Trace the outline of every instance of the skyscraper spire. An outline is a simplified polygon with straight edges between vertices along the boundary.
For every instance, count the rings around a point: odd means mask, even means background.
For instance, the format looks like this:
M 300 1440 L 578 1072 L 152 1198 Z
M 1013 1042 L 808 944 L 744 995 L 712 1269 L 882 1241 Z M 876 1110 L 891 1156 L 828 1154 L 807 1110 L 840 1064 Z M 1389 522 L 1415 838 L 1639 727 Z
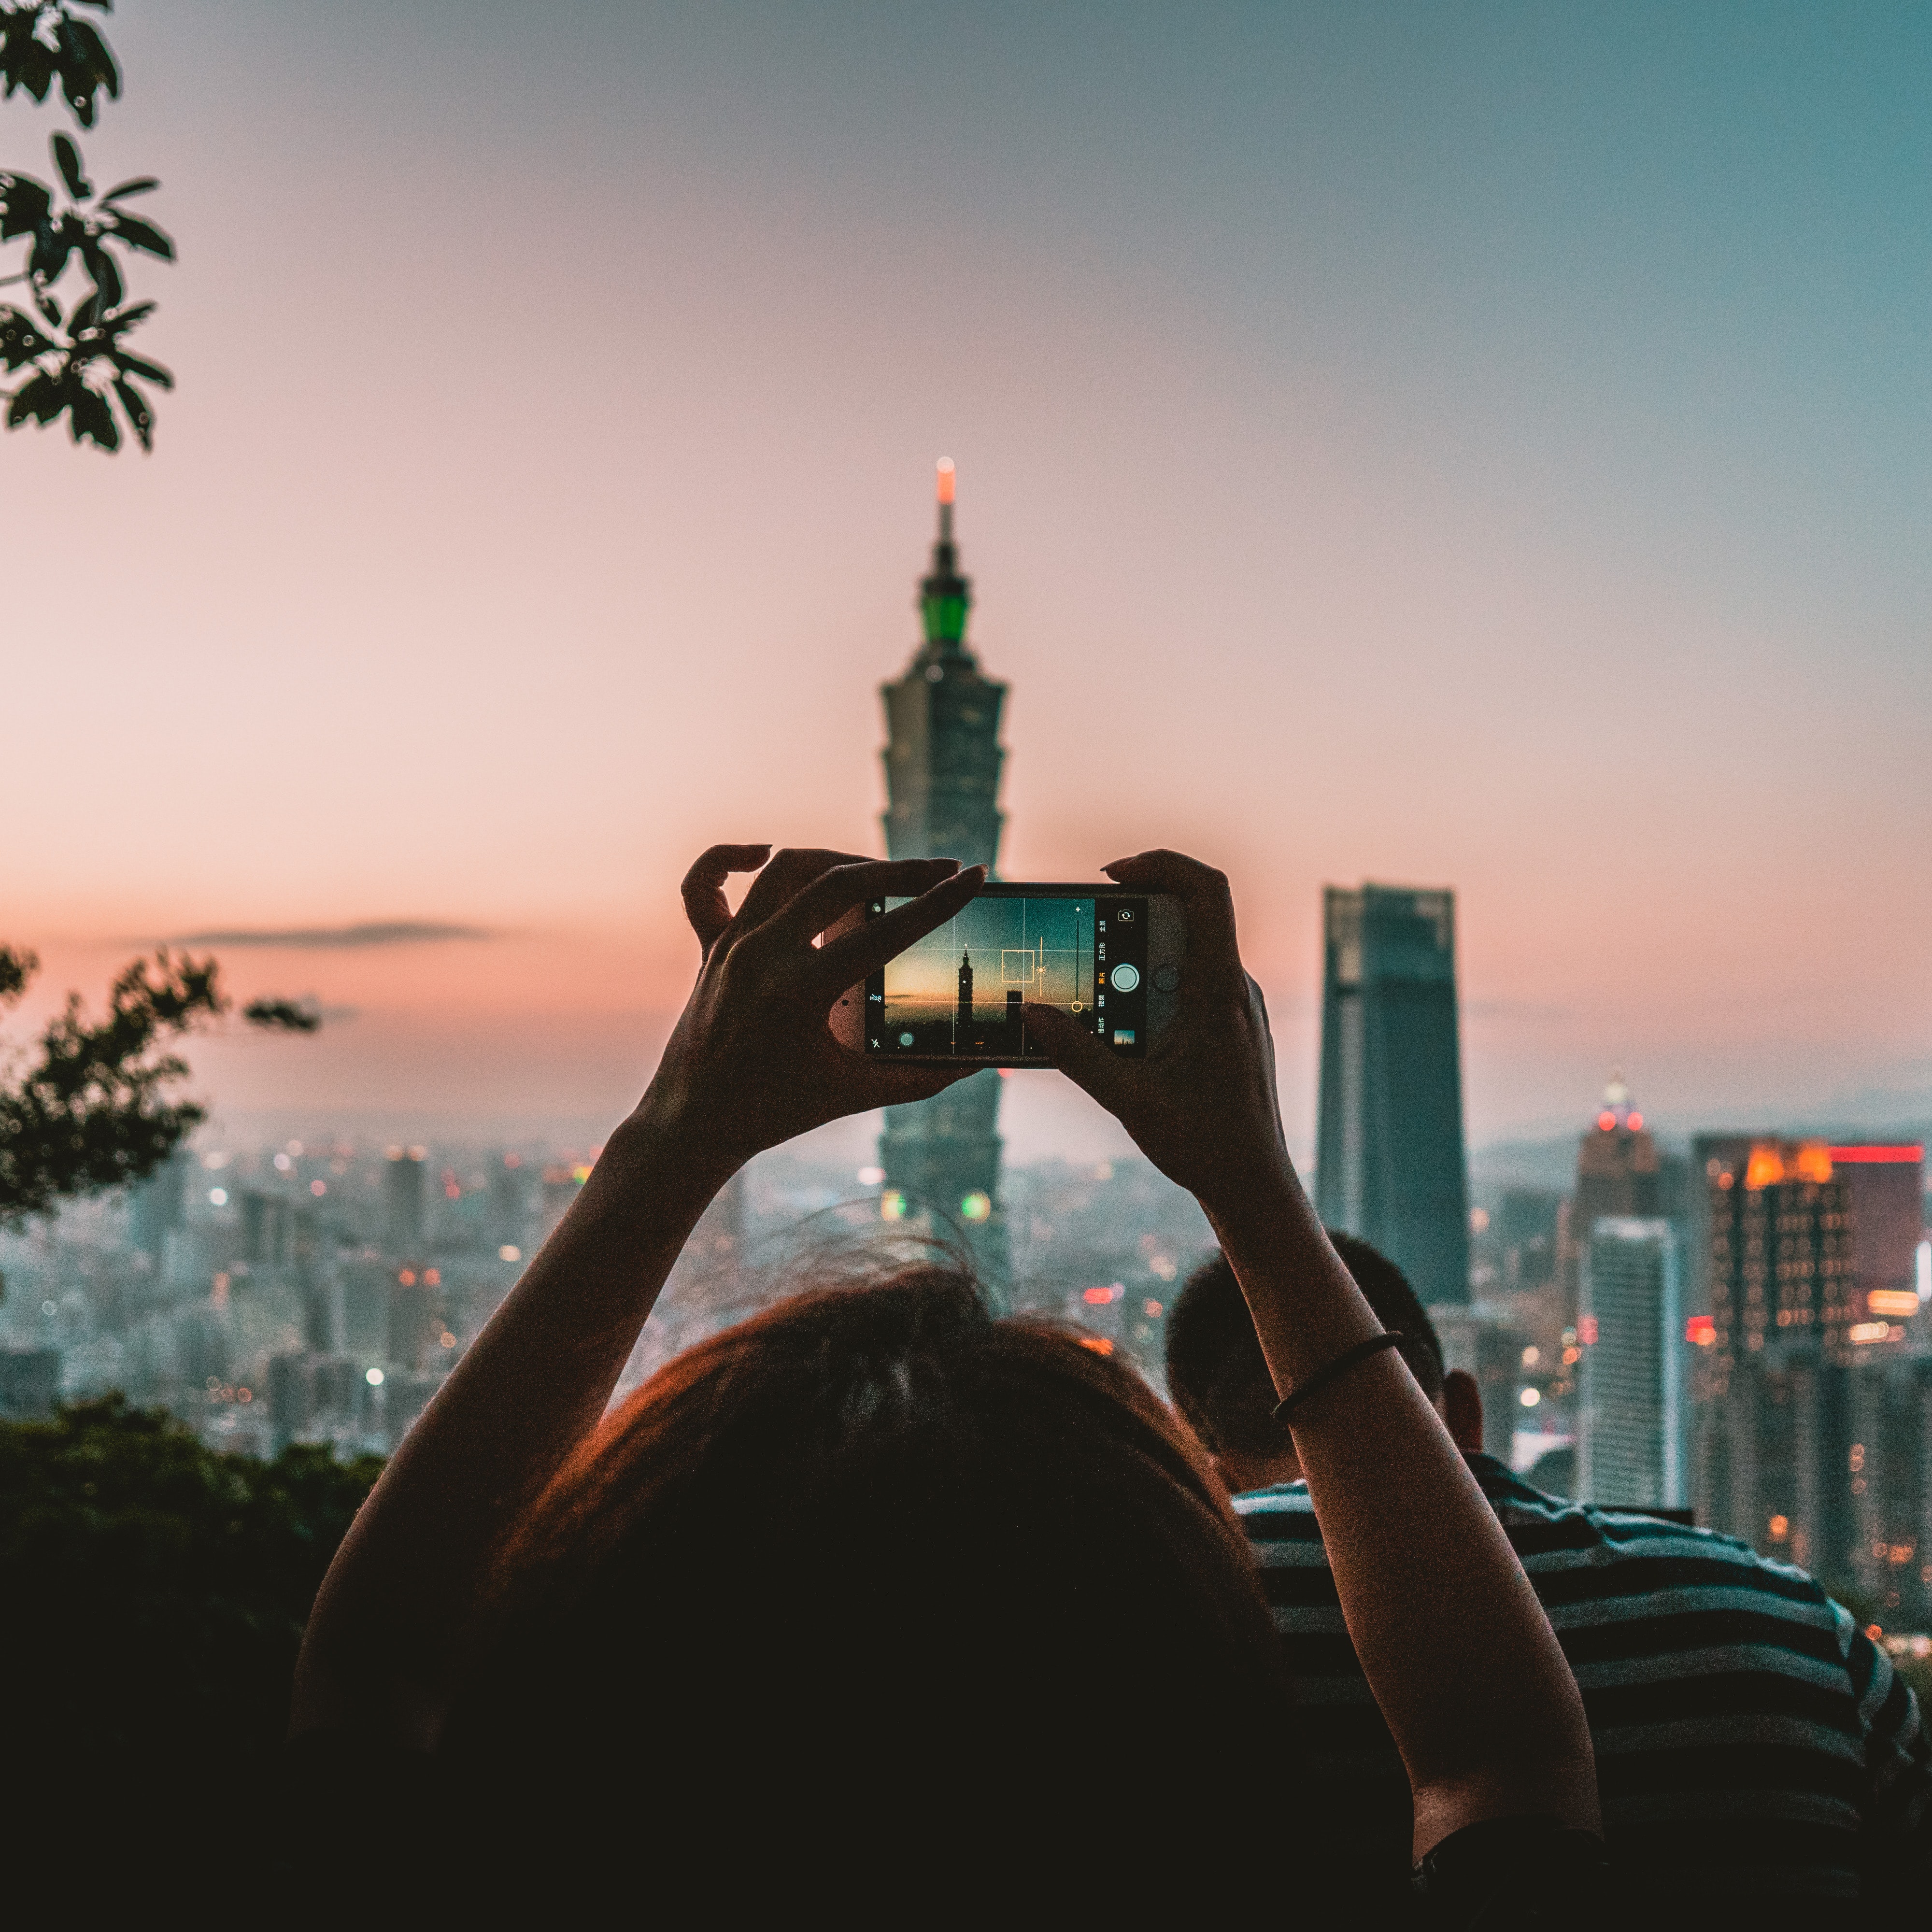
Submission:
M 964 641 L 971 586 L 959 572 L 953 534 L 954 464 L 942 459 L 937 469 L 938 526 L 930 570 L 919 586 L 923 637 L 902 675 L 882 688 L 889 737 L 884 760 L 888 802 L 884 826 L 889 855 L 896 859 L 937 856 L 994 866 L 1004 824 L 998 800 L 1004 754 L 998 742 L 1006 686 L 986 676 Z M 889 1108 L 880 1150 L 892 1214 L 963 1232 L 990 1292 L 1002 1294 L 1010 1264 L 1000 1187 L 1001 1144 L 997 1126 L 1000 1080 L 990 1071 L 976 1075 L 924 1102 Z M 961 1038 L 976 1041 L 972 962 L 962 955 L 958 969 L 955 1024 Z
M 964 634 L 971 598 L 970 580 L 958 573 L 953 532 L 953 510 L 956 472 L 951 458 L 940 459 L 937 474 L 938 531 L 932 552 L 931 571 L 920 586 L 920 604 L 927 650 L 944 656 L 964 651 Z

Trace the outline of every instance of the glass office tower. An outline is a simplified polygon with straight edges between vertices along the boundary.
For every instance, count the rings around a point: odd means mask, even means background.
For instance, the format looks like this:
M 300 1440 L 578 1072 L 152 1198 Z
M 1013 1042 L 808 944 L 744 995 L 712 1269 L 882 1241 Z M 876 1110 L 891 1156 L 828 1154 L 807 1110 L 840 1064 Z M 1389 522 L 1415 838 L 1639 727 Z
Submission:
M 1365 886 L 1358 890 L 1327 887 L 1324 899 L 1324 974 L 1316 1182 L 1318 1206 L 1325 1222 L 1368 1240 L 1404 1269 L 1425 1305 L 1468 1302 L 1468 1214 L 1460 1078 L 1453 892 Z

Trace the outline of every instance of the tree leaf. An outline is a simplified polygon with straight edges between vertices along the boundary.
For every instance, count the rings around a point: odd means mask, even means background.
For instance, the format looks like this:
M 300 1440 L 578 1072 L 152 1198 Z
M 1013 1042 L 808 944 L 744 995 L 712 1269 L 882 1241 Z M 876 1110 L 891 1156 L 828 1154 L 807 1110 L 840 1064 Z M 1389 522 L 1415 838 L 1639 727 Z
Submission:
M 45 184 L 34 178 L 13 173 L 0 173 L 0 242 L 33 232 L 50 217 L 52 194 Z
M 116 352 L 110 351 L 116 367 L 128 374 L 140 376 L 170 391 L 174 386 L 174 380 L 170 372 L 162 366 Z
M 54 64 L 52 52 L 34 42 L 33 51 L 23 62 L 20 69 L 20 83 L 37 103 L 44 103 L 54 76 Z
M 62 16 L 56 30 L 58 52 L 56 56 L 67 102 L 84 128 L 93 126 L 99 89 L 104 86 L 110 98 L 118 98 L 119 76 L 118 68 L 98 32 L 89 23 Z
M 35 327 L 29 317 L 17 308 L 8 306 L 0 308 L 0 360 L 10 373 L 56 346 Z
M 52 283 L 65 269 L 73 244 L 64 223 L 44 223 L 39 226 L 27 264 L 28 272 L 40 282 Z
M 89 440 L 111 452 L 118 448 L 121 433 L 106 398 L 76 378 L 71 384 L 68 397 L 71 439 L 76 443 Z
M 58 169 L 70 194 L 77 201 L 90 198 L 92 186 L 86 178 L 77 146 L 65 133 L 58 132 L 52 136 L 51 144 Z
M 100 198 L 104 204 L 113 202 L 122 198 L 147 193 L 159 187 L 160 184 L 157 178 L 140 176 L 118 184 Z
M 98 28 L 85 20 L 70 19 L 65 25 L 92 74 L 112 99 L 119 98 L 121 74 L 116 58 Z
M 112 309 L 118 305 L 124 292 L 118 269 L 109 253 L 91 238 L 81 243 L 81 253 L 87 272 L 94 282 L 103 308 Z
M 112 387 L 144 451 L 152 454 L 154 419 L 152 412 L 145 398 L 125 380 L 116 377 Z
M 33 418 L 44 424 L 56 418 L 65 405 L 61 380 L 42 372 L 26 381 L 11 397 L 8 412 L 8 426 L 10 430 Z
M 103 315 L 100 325 L 106 332 L 116 335 L 138 325 L 153 313 L 157 305 L 154 301 L 150 300 L 130 305 L 110 315 Z
M 170 236 L 152 224 L 116 209 L 111 211 L 104 232 L 116 237 L 130 246 L 167 261 L 174 260 L 174 245 Z

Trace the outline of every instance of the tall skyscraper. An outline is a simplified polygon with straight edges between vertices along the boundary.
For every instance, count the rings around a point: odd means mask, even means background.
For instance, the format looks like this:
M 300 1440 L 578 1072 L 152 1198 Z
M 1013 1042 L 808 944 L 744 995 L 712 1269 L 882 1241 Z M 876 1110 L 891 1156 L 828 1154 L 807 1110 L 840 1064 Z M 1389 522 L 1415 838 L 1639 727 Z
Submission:
M 1679 1507 L 1685 1493 L 1684 1338 L 1680 1255 L 1676 1229 L 1662 1218 L 1606 1215 L 1594 1220 L 1583 1247 L 1579 1329 L 1582 1346 L 1577 1457 L 1579 1495 L 1607 1505 Z
M 1461 1092 L 1453 892 L 1364 886 L 1358 890 L 1325 889 L 1324 998 L 1317 1160 L 1317 1200 L 1324 1222 L 1360 1235 L 1392 1258 L 1407 1274 L 1426 1305 L 1468 1302 L 1468 1214 Z
M 388 1254 L 400 1258 L 421 1258 L 424 1238 L 424 1166 L 426 1149 L 418 1147 L 389 1148 L 384 1178 L 386 1244 Z
M 964 640 L 971 599 L 970 580 L 959 573 L 953 530 L 954 470 L 949 461 L 939 466 L 938 532 L 929 572 L 919 587 L 923 639 L 903 676 L 881 688 L 889 736 L 884 759 L 888 803 L 884 823 L 890 858 L 954 857 L 962 865 L 995 865 L 1004 819 L 997 804 L 1004 755 L 998 739 L 1006 686 L 986 677 Z M 880 1149 L 888 1211 L 931 1220 L 940 1230 L 962 1229 L 990 1287 L 1003 1289 L 1007 1274 L 1006 1232 L 1000 1208 L 999 1078 L 990 1071 L 958 1083 L 926 1102 L 890 1108 Z M 970 1022 L 970 962 L 962 959 L 961 1004 Z

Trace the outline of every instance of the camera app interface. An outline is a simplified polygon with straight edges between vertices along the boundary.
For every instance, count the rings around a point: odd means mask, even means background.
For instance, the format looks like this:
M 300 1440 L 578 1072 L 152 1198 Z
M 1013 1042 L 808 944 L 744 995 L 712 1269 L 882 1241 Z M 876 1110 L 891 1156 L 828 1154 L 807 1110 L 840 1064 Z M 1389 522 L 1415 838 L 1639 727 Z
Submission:
M 995 889 L 981 893 L 955 918 L 890 962 L 866 986 L 866 1050 L 916 1058 L 1018 1058 L 1039 1056 L 1026 1038 L 1022 1009 L 1028 1001 L 1055 1006 L 1072 1016 L 1121 1055 L 1144 1056 L 1146 1042 L 1147 901 L 1143 898 L 1006 896 Z M 893 898 L 872 903 L 872 916 L 906 902 Z

